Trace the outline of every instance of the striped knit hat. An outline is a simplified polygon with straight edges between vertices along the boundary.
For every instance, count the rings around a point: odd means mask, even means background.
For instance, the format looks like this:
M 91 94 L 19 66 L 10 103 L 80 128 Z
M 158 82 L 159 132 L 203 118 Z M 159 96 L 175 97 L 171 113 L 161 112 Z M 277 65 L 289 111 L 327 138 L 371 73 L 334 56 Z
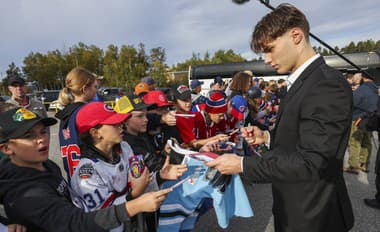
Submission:
M 214 114 L 225 113 L 227 110 L 227 106 L 224 95 L 220 92 L 218 91 L 216 91 L 212 93 L 211 94 L 206 100 L 206 104 L 205 111 L 208 113 Z

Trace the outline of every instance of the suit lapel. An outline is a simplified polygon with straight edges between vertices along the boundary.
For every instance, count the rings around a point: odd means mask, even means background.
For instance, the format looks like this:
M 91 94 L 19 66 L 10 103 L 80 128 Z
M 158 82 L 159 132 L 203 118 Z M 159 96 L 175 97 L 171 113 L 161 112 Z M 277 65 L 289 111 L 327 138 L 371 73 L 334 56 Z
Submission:
M 273 133 L 273 137 L 276 133 L 277 126 L 280 122 L 281 116 L 287 104 L 290 100 L 297 92 L 301 87 L 302 86 L 304 81 L 309 77 L 314 70 L 314 69 L 318 67 L 322 64 L 325 63 L 322 57 L 319 57 L 308 66 L 301 74 L 291 86 L 291 87 L 285 96 L 281 101 L 279 106 L 279 110 Z M 274 141 L 274 137 L 273 138 Z

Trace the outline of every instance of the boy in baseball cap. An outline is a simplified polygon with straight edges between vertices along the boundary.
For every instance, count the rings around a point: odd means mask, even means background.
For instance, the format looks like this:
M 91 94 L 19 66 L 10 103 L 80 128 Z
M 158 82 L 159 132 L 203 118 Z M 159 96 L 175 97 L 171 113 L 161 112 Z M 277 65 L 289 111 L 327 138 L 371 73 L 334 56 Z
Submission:
M 76 207 L 71 201 L 86 204 L 74 196 L 70 196 L 69 188 L 61 173 L 60 168 L 55 163 L 48 159 L 49 151 L 49 138 L 46 127 L 55 124 L 56 120 L 52 118 L 42 118 L 38 115 L 24 108 L 16 108 L 0 113 L 0 150 L 10 158 L 0 160 L 0 178 L 2 183 L 0 187 L 0 204 L 4 205 L 5 212 L 11 222 L 22 222 L 28 231 L 70 231 L 73 227 L 77 231 L 101 231 L 113 229 L 121 224 L 130 222 L 130 217 L 140 212 L 156 211 L 170 189 L 166 189 L 155 193 L 143 196 L 126 203 L 120 203 L 112 208 L 104 209 L 92 213 L 88 213 Z

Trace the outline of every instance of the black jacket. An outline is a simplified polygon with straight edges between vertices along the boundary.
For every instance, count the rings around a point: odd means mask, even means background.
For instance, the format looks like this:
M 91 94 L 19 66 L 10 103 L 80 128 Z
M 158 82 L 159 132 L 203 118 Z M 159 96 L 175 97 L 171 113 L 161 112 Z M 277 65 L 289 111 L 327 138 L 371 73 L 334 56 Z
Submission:
M 347 145 L 352 121 L 352 110 L 353 98 L 351 89 L 347 82 L 339 72 L 327 66 L 321 57 L 310 64 L 295 81 L 284 98 L 280 103 L 280 107 L 275 128 L 272 132 L 270 144 L 271 148 L 262 158 L 255 156 L 245 157 L 243 162 L 244 168 L 244 176 L 253 181 L 267 181 L 272 183 L 273 201 L 273 211 L 276 231 L 284 231 L 289 232 L 302 231 L 313 232 L 348 231 L 353 225 L 354 221 L 351 203 L 347 191 L 343 175 L 343 159 Z
M 44 164 L 46 171 L 40 171 L 35 169 L 16 166 L 7 158 L 0 161 L 0 203 L 3 204 L 10 223 L 25 225 L 28 232 L 33 231 L 53 231 L 57 232 L 76 231 L 106 231 L 117 226 L 121 223 L 129 220 L 124 204 L 108 208 L 93 212 L 86 213 L 72 204 L 67 183 L 63 178 L 59 168 L 54 162 L 47 160 Z
M 86 103 L 80 102 L 76 102 L 68 105 L 62 110 L 56 113 L 55 116 L 57 118 L 60 120 L 60 128 L 67 128 L 70 118 L 74 111 L 78 109 L 78 107 L 80 107 L 84 105 Z

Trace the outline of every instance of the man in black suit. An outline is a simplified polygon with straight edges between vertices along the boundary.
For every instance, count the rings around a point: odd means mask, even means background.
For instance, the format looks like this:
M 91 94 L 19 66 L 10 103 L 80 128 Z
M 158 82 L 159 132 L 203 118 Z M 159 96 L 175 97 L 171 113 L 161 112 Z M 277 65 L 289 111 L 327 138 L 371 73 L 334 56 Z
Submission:
M 271 134 L 256 127 L 242 128 L 242 133 L 248 143 L 252 145 L 264 143 L 270 146 L 270 150 L 261 156 L 240 157 L 233 154 L 226 154 L 206 164 L 217 169 L 224 174 L 242 173 L 244 177 L 251 181 L 268 182 L 272 183 L 274 225 L 276 231 L 328 232 L 347 231 L 353 227 L 354 220 L 351 203 L 347 191 L 343 175 L 343 160 L 349 137 L 352 115 L 352 91 L 342 74 L 328 66 L 320 55 L 315 53 L 309 41 L 309 24 L 303 13 L 291 5 L 281 5 L 272 12 L 268 14 L 257 24 L 253 33 L 251 46 L 255 52 L 262 51 L 265 55 L 265 63 L 269 64 L 281 74 L 291 72 L 288 78 L 289 84 L 286 96 L 282 99 L 276 124 Z

